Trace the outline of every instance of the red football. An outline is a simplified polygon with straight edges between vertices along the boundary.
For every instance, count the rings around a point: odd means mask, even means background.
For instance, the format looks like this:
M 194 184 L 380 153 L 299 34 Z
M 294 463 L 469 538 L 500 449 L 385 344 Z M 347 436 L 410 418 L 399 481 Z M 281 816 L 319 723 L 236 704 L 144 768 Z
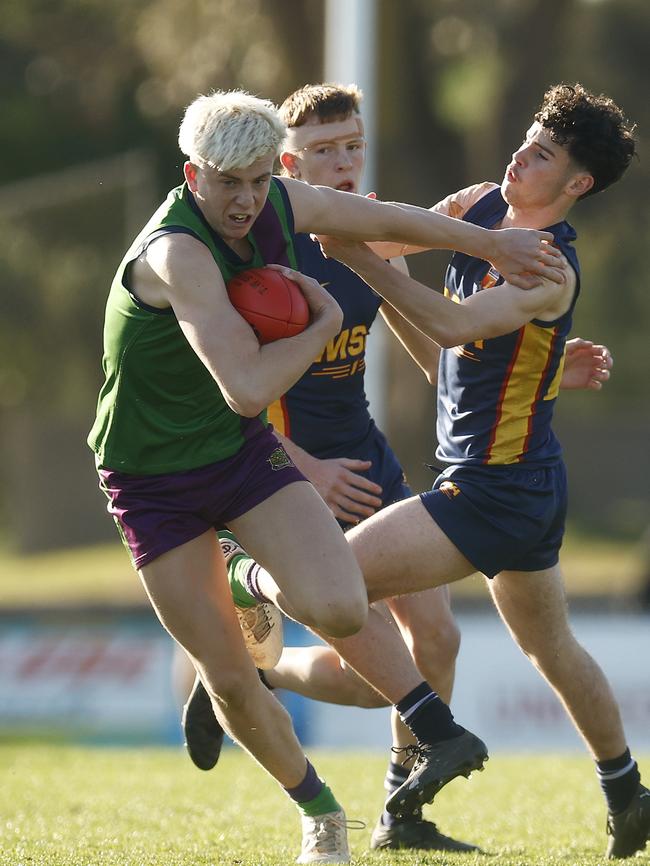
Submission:
M 275 270 L 266 267 L 246 270 L 239 273 L 226 284 L 230 301 L 244 319 L 251 325 L 261 345 L 279 339 L 293 336 L 304 330 L 309 323 L 310 315 L 308 304 L 297 283 Z

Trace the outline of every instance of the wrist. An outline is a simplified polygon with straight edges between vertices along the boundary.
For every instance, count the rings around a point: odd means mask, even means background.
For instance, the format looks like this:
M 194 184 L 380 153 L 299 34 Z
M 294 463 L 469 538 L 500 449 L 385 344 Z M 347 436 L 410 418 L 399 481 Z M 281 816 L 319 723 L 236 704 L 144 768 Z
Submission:
M 477 231 L 472 241 L 476 251 L 471 254 L 476 257 L 492 263 L 497 253 L 498 244 L 497 243 L 497 233 L 493 230 L 476 226 Z
M 360 276 L 370 278 L 378 274 L 381 274 L 383 269 L 392 267 L 384 259 L 379 257 L 373 251 L 368 250 L 365 254 L 362 252 L 347 261 L 346 264 Z
M 342 326 L 343 316 L 342 312 L 338 306 L 329 305 L 312 314 L 312 319 L 310 327 L 322 338 L 329 340 L 337 334 Z

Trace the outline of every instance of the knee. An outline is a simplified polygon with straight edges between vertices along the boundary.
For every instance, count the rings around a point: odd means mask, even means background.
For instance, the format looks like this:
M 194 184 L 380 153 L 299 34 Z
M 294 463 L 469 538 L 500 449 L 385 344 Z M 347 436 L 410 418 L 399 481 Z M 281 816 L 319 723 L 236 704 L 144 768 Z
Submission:
M 316 628 L 328 636 L 334 638 L 344 638 L 355 634 L 362 629 L 367 619 L 368 611 L 367 600 L 361 598 L 354 600 L 346 599 L 330 601 L 322 606 L 317 613 Z
M 242 679 L 241 673 L 235 669 L 221 671 L 217 674 L 203 675 L 202 678 L 206 689 L 213 703 L 220 707 L 223 712 L 234 711 L 241 711 L 244 707 L 249 695 L 249 691 Z
M 436 623 L 435 627 L 428 630 L 426 635 L 420 636 L 413 640 L 412 651 L 415 663 L 422 674 L 430 681 L 434 681 L 441 674 L 453 669 L 459 651 L 461 639 L 460 630 L 451 616 L 442 622 Z
M 347 594 L 343 597 L 323 597 L 312 599 L 309 609 L 303 608 L 298 617 L 301 622 L 328 637 L 337 638 L 345 638 L 357 633 L 365 624 L 368 614 L 368 602 L 365 592 L 360 592 L 355 595 Z
M 565 670 L 578 670 L 585 656 L 586 652 L 576 639 L 569 627 L 560 630 L 534 631 L 523 631 L 515 635 L 515 640 L 519 648 L 534 666 L 545 675 L 552 676 Z

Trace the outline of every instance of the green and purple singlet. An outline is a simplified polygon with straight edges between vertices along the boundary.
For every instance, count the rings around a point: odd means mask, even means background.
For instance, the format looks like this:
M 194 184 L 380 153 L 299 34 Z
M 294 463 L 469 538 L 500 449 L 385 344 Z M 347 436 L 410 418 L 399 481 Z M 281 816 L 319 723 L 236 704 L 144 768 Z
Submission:
M 252 258 L 245 262 L 210 228 L 185 184 L 171 191 L 128 250 L 113 280 L 106 307 L 103 365 L 105 380 L 99 396 L 96 419 L 87 441 L 96 454 L 98 465 L 125 473 L 148 475 L 189 470 L 231 457 L 239 451 L 244 443 L 267 425 L 266 411 L 253 419 L 241 417 L 229 408 L 215 380 L 190 346 L 171 308 L 158 310 L 139 301 L 129 285 L 129 267 L 152 241 L 166 233 L 190 233 L 209 248 L 225 280 L 245 269 L 275 262 L 296 268 L 292 229 L 292 212 L 284 186 L 273 178 L 267 202 L 248 236 L 254 252 Z

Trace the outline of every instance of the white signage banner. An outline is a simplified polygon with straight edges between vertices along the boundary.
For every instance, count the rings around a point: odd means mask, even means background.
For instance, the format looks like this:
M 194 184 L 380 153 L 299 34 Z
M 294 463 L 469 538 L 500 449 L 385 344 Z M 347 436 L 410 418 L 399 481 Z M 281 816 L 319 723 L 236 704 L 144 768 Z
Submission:
M 0 731 L 43 733 L 82 741 L 180 743 L 179 708 L 173 696 L 171 677 L 172 642 L 152 615 L 118 615 L 83 621 L 72 617 L 4 618 L 0 622 Z M 515 645 L 495 612 L 488 610 L 477 614 L 461 613 L 457 617 L 463 635 L 451 708 L 459 722 L 483 737 L 491 751 L 576 751 L 582 744 L 553 692 Z M 572 617 L 576 635 L 603 668 L 619 701 L 629 742 L 635 753 L 650 752 L 650 618 L 640 614 L 582 615 Z M 389 748 L 389 709 L 369 710 L 319 703 L 285 693 L 279 695 L 293 716 L 298 735 L 305 745 L 339 748 Z M 288 622 L 284 633 L 288 646 L 312 643 L 314 638 L 297 625 Z

